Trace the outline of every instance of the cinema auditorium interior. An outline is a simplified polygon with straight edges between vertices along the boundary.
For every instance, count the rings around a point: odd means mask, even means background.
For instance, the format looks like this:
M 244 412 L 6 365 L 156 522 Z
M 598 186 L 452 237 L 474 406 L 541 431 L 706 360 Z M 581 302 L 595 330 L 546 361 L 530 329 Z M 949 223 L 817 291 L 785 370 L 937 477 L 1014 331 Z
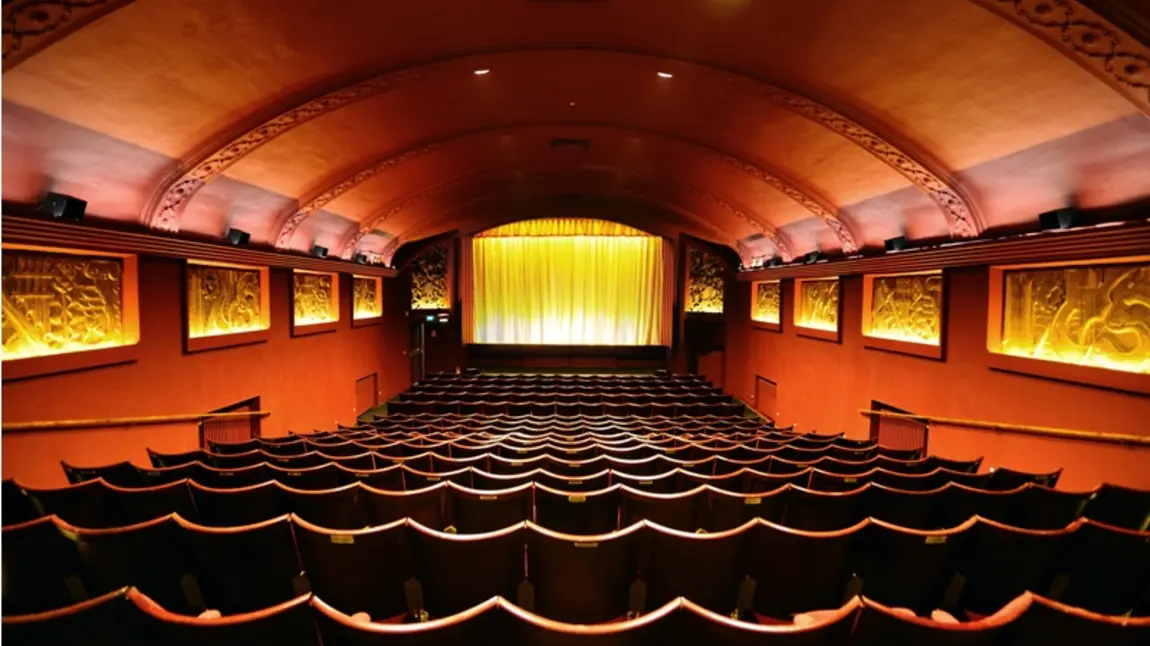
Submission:
M 1150 646 L 1150 1 L 1135 0 L 4 0 L 2 95 L 2 640 L 6 646 Z

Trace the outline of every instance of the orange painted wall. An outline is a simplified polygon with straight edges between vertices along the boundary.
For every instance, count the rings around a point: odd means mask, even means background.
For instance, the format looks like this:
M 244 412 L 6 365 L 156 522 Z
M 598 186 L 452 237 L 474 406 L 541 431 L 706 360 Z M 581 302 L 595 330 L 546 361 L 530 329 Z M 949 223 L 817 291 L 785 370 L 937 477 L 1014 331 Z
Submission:
M 986 325 L 988 306 L 988 270 L 984 267 L 951 270 L 948 281 L 947 359 L 943 362 L 866 348 L 862 345 L 862 277 L 843 278 L 842 344 L 796 336 L 793 324 L 793 281 L 783 281 L 783 332 L 777 333 L 754 328 L 750 320 L 750 282 L 737 283 L 729 290 L 725 308 L 728 318 L 724 385 L 728 391 L 753 404 L 755 374 L 778 382 L 778 417 L 782 424 L 796 423 L 801 431 L 845 432 L 852 437 L 867 437 L 869 420 L 857 412 L 877 400 L 918 414 L 1150 436 L 1150 398 L 989 369 L 986 346 Z M 934 425 L 931 430 L 929 450 L 953 457 L 986 456 L 985 467 L 999 465 L 1034 471 L 1066 467 L 1059 488 L 1084 490 L 1105 480 L 1150 489 L 1150 450 L 1078 441 L 1026 437 L 1021 435 Z
M 356 380 L 377 372 L 381 403 L 408 387 L 410 370 L 406 354 L 408 340 L 404 298 L 396 281 L 384 279 L 384 323 L 352 329 L 348 277 L 342 277 L 341 318 L 336 331 L 294 338 L 290 334 L 290 270 L 273 269 L 270 276 L 271 336 L 266 343 L 185 354 L 182 341 L 181 262 L 173 259 L 141 258 L 140 267 L 141 336 L 139 358 L 133 363 L 3 383 L 3 421 L 7 423 L 52 420 L 168 415 L 205 412 L 259 395 L 262 409 L 272 412 L 262 423 L 263 435 L 284 435 L 290 430 L 304 432 L 353 423 L 356 418 Z M 3 477 L 18 477 L 29 485 L 64 483 L 57 463 L 62 457 L 84 466 L 130 459 L 146 465 L 145 446 L 175 450 L 194 447 L 197 440 L 186 425 L 79 431 L 3 434 Z

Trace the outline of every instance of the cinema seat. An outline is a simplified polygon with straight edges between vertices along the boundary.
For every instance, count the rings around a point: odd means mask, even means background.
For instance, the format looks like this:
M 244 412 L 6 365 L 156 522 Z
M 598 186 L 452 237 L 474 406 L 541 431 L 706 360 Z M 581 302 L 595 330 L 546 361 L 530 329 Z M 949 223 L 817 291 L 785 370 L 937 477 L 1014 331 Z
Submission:
M 467 487 L 471 486 L 471 470 L 467 467 L 448 472 L 424 472 L 406 466 L 402 468 L 405 490 L 416 490 L 442 483 L 450 482 Z
M 297 470 L 326 465 L 331 461 L 315 451 L 306 453 L 293 455 L 275 455 L 262 453 L 262 458 L 268 465 L 284 469 Z
M 668 624 L 666 638 L 662 641 L 645 642 L 685 646 L 719 644 L 777 646 L 839 646 L 847 644 L 862 602 L 855 596 L 838 609 L 825 613 L 817 622 L 801 626 L 792 624 L 772 625 L 755 624 L 732 619 L 724 613 L 714 612 L 688 599 L 683 599 L 679 602 L 682 608 L 676 616 L 662 621 Z
M 186 519 L 195 520 L 198 515 L 186 480 L 163 485 L 148 487 L 126 488 L 104 483 L 104 499 L 107 511 L 112 517 L 111 525 L 120 526 L 137 524 L 174 513 L 178 513 Z
M 35 488 L 21 487 L 26 495 L 40 515 L 55 515 L 75 526 L 90 528 L 98 528 L 114 526 L 117 522 L 109 507 L 106 495 L 107 489 L 100 480 L 90 480 L 80 483 L 58 488 Z
M 445 505 L 446 483 L 441 483 L 423 489 L 403 491 L 386 491 L 363 485 L 360 494 L 360 504 L 371 525 L 385 525 L 404 518 L 410 518 L 432 529 L 441 530 L 447 526 Z
M 1057 530 L 1025 530 L 980 517 L 977 523 L 969 530 L 968 547 L 957 563 L 957 570 L 965 579 L 965 584 L 957 601 L 958 608 L 979 616 L 990 615 L 1026 591 L 1048 592 L 1057 571 L 1057 560 L 1073 536 L 1076 526 Z
M 723 532 L 698 534 L 648 524 L 642 532 L 643 546 L 639 564 L 640 577 L 646 584 L 646 609 L 653 609 L 672 601 L 677 597 L 685 597 L 710 610 L 728 615 L 736 609 L 739 586 L 745 575 L 743 555 L 746 537 L 752 534 L 753 526 L 748 525 Z
M 534 474 L 530 479 L 541 484 L 557 489 L 574 492 L 597 491 L 608 487 L 611 483 L 612 471 L 606 470 L 586 476 L 566 476 L 554 474 L 548 471 L 541 469 Z
M 402 466 L 396 465 L 370 470 L 357 470 L 349 469 L 341 465 L 337 465 L 337 476 L 341 484 L 349 484 L 357 482 L 379 489 L 398 491 L 403 490 Z
M 1113 526 L 1137 530 L 1150 530 L 1150 491 L 1130 488 L 1103 483 L 1084 510 L 1084 515 L 1093 520 Z
M 805 485 L 811 490 L 823 492 L 840 492 L 853 491 L 866 484 L 878 471 L 877 469 L 870 472 L 859 474 L 840 474 L 824 471 L 819 468 L 812 468 L 809 483 Z
M 283 468 L 268 464 L 272 478 L 282 484 L 295 489 L 310 490 L 321 490 L 334 488 L 340 485 L 339 469 L 333 464 L 327 463 L 319 466 L 300 468 Z
M 849 642 L 851 646 L 929 645 L 934 646 L 981 646 L 1001 643 L 1002 638 L 1010 634 L 1013 625 L 1030 604 L 1030 596 L 1023 596 L 998 609 L 995 613 L 975 621 L 951 624 L 896 612 L 892 608 L 866 598 L 862 600 L 863 605 Z
M 317 629 L 324 646 L 472 646 L 476 644 L 495 644 L 504 639 L 516 628 L 509 615 L 498 608 L 503 599 L 491 598 L 477 606 L 452 616 L 418 623 L 405 624 L 360 622 L 334 608 L 317 595 L 311 599 Z
M 606 534 L 619 528 L 619 515 L 622 498 L 621 486 L 616 485 L 599 491 L 585 492 L 570 492 L 552 489 L 543 485 L 535 484 L 535 515 L 534 522 L 553 531 L 571 534 Z
M 939 468 L 929 472 L 920 474 L 905 474 L 878 468 L 872 473 L 870 481 L 879 484 L 907 491 L 930 491 L 945 486 L 950 480 L 947 470 Z
M 445 617 L 464 611 L 496 595 L 507 597 L 529 605 L 532 599 L 517 599 L 526 575 L 524 568 L 528 530 L 524 522 L 502 528 L 497 531 L 478 534 L 445 534 L 411 523 L 416 576 L 421 594 L 422 607 L 432 619 Z
M 2 525 L 5 527 L 25 522 L 39 517 L 40 513 L 26 494 L 12 479 L 4 479 L 0 485 L 0 492 L 2 496 L 0 500 L 0 514 L 2 514 Z
M 58 609 L 86 600 L 90 597 L 80 577 L 82 571 L 77 543 L 60 531 L 53 517 L 43 517 L 17 524 L 5 526 L 0 537 L 4 582 L 0 589 L 0 606 L 5 616 L 36 613 Z M 8 637 L 8 624 L 4 623 L 3 639 Z
M 636 559 L 636 541 L 643 524 L 637 524 L 621 530 L 605 534 L 574 535 L 551 531 L 528 523 L 528 578 L 534 588 L 534 612 L 557 621 L 582 624 L 607 622 L 624 618 L 629 612 L 643 609 L 629 606 L 632 588 L 639 575 Z
M 940 467 L 932 458 L 904 460 L 887 457 L 880 453 L 874 460 L 874 465 L 893 472 L 910 474 L 921 473 L 928 473 Z
M 201 449 L 178 453 L 169 454 L 161 453 L 148 449 L 147 451 L 150 460 L 153 467 L 167 467 L 196 462 L 210 463 L 209 454 Z
M 348 456 L 338 456 L 319 453 L 319 456 L 324 460 L 349 469 L 360 470 L 371 470 L 375 468 L 374 457 L 370 451 L 366 451 Z M 363 447 L 358 447 L 362 450 Z
M 136 487 L 144 484 L 136 467 L 130 461 L 95 467 L 77 467 L 61 460 L 61 464 L 69 483 L 74 484 L 101 478 L 109 483 L 124 487 Z
M 925 459 L 935 468 L 939 467 L 953 471 L 972 473 L 977 473 L 982 463 L 983 458 L 981 457 L 971 460 L 957 460 L 932 455 Z
M 203 459 L 198 460 L 207 465 L 222 469 L 235 469 L 259 464 L 266 461 L 271 462 L 273 457 L 259 450 L 253 450 L 245 453 L 235 454 L 214 454 L 206 452 L 203 453 Z M 285 461 L 291 458 L 278 458 Z
M 612 483 L 625 485 L 634 489 L 655 493 L 665 494 L 675 492 L 679 472 L 673 469 L 666 472 L 652 475 L 634 475 L 612 471 Z
M 162 643 L 152 631 L 157 627 L 128 598 L 129 589 L 124 588 L 65 607 L 32 614 L 11 615 L 5 599 L 5 616 L 2 623 L 3 642 L 7 646 L 85 645 L 98 646 L 149 646 Z
M 228 489 L 241 488 L 272 481 L 275 474 L 267 464 L 263 463 L 250 466 L 232 469 L 224 469 L 205 466 L 200 463 L 194 463 L 186 466 L 194 469 L 190 476 L 191 480 L 208 487 L 220 489 Z
M 989 488 L 999 490 L 1011 490 L 1030 483 L 1054 488 L 1061 474 L 1062 468 L 1046 473 L 1032 473 L 1015 470 L 1000 466 L 992 470 L 993 475 L 991 479 Z
M 846 529 L 855 525 L 862 520 L 865 509 L 864 500 L 865 489 L 860 487 L 851 491 L 837 492 L 820 492 L 793 485 L 788 490 L 786 507 L 782 522 L 786 526 L 796 529 L 810 531 L 830 531 Z
M 172 516 L 165 516 L 134 525 L 108 529 L 84 529 L 62 525 L 61 530 L 75 538 L 80 556 L 83 583 L 89 595 L 95 596 L 133 585 L 168 609 L 178 613 L 196 614 L 206 609 L 195 575 L 196 569 L 188 534 Z
M 1031 529 L 1058 529 L 1066 526 L 1081 517 L 1095 492 L 1070 492 L 1033 484 L 1023 488 L 1019 493 L 1016 504 L 1012 506 L 1008 524 L 1019 527 Z
M 1049 595 L 1064 603 L 1091 611 L 1109 615 L 1124 615 L 1128 613 L 1141 616 L 1150 616 L 1150 532 L 1111 527 L 1084 518 L 1063 544 L 1063 549 L 1057 560 L 1056 575 Z
M 350 614 L 366 612 L 375 620 L 401 619 L 409 613 L 404 586 L 413 576 L 412 544 L 413 532 L 403 520 L 355 531 L 341 531 L 320 527 L 293 515 L 292 522 L 303 568 L 313 592 L 341 611 Z
M 867 489 L 864 495 L 865 514 L 870 517 L 877 518 L 892 524 L 911 529 L 926 530 L 944 528 L 936 519 L 936 512 L 945 488 L 941 488 L 931 491 L 908 491 L 873 483 Z
M 1095 613 L 1037 595 L 1029 595 L 1032 602 L 1015 622 L 1005 642 L 1007 646 L 1027 646 L 1034 644 L 1057 646 L 1099 645 L 1111 646 L 1143 646 L 1150 643 L 1150 618 L 1107 615 Z
M 207 526 L 224 528 L 259 523 L 281 516 L 286 513 L 280 488 L 273 480 L 234 489 L 218 489 L 204 486 L 193 481 L 189 483 L 189 489 L 197 511 L 197 523 Z
M 735 494 L 712 488 L 707 489 L 708 508 L 703 526 L 710 532 L 719 532 L 739 527 L 756 518 L 760 518 L 773 522 L 780 522 L 785 509 L 788 487 L 784 486 L 769 492 L 762 492 Z
M 872 518 L 857 534 L 850 560 L 853 572 L 852 591 L 890 606 L 908 608 L 920 616 L 929 616 L 934 609 L 946 609 L 956 600 L 962 581 L 956 577 L 955 563 L 959 555 L 964 554 L 969 537 L 969 530 L 977 522 L 973 518 L 958 527 L 942 530 L 917 530 L 905 528 Z
M 187 479 L 192 480 L 201 480 L 201 471 L 206 468 L 199 462 L 193 462 L 171 467 L 153 468 L 136 468 L 142 486 L 155 486 Z
M 864 525 L 860 523 L 850 528 L 831 532 L 809 532 L 760 521 L 744 536 L 745 552 L 744 561 L 749 581 L 740 583 L 750 591 L 742 596 L 752 596 L 750 608 L 740 607 L 740 617 L 753 618 L 750 613 L 789 623 L 794 614 L 815 610 L 837 608 L 849 597 L 847 585 L 851 579 L 850 560 L 857 535 Z
M 177 644 L 181 646 L 242 646 L 265 643 L 286 646 L 320 646 L 310 603 L 312 595 L 306 594 L 273 606 L 248 613 L 236 614 L 214 619 L 180 615 L 169 611 L 138 590 L 132 589 L 127 592 L 131 602 L 150 619 L 145 630 L 155 644 Z
M 212 440 L 208 440 L 208 450 L 213 453 L 220 454 L 234 454 L 245 453 L 252 450 L 275 448 L 279 448 L 286 445 L 282 443 L 263 443 L 257 438 L 253 438 L 245 441 L 235 442 L 219 442 Z
M 281 498 L 285 510 L 309 522 L 326 528 L 338 530 L 352 530 L 366 527 L 369 523 L 367 513 L 359 505 L 359 494 L 361 489 L 357 482 L 332 489 L 311 491 L 296 489 L 280 484 Z
M 196 576 L 206 608 L 218 610 L 224 615 L 257 611 L 289 600 L 308 590 L 306 580 L 301 577 L 302 569 L 296 551 L 292 528 L 287 516 L 246 526 L 215 528 L 198 525 L 173 516 L 190 535 L 191 550 L 196 564 Z
M 944 489 L 936 511 L 936 520 L 940 527 L 955 527 L 975 515 L 1002 523 L 1008 522 L 1013 512 L 1013 508 L 1020 498 L 1020 489 L 1005 491 L 991 491 L 974 488 L 953 482 Z
M 646 520 L 664 527 L 689 532 L 705 527 L 705 519 L 707 498 L 705 487 L 701 486 L 682 493 L 658 494 L 636 490 L 622 485 L 623 496 L 620 525 L 625 526 Z M 665 601 L 680 595 L 670 595 Z
M 460 534 L 471 534 L 491 532 L 529 520 L 532 516 L 533 494 L 533 484 L 525 483 L 509 489 L 491 490 L 477 490 L 449 483 L 446 492 L 448 523 Z

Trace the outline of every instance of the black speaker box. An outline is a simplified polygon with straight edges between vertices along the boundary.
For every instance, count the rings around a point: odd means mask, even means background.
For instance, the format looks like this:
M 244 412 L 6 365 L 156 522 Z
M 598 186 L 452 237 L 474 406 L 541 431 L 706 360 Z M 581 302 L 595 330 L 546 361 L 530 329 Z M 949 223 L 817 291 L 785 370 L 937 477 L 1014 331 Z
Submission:
M 226 234 L 226 238 L 229 243 L 235 246 L 246 246 L 250 240 L 250 233 L 245 231 L 233 228 L 229 228 Z
M 1039 217 L 1040 227 L 1043 230 L 1062 229 L 1070 229 L 1081 225 L 1081 215 L 1079 209 L 1073 206 L 1042 213 Z
M 37 210 L 42 216 L 71 223 L 78 223 L 82 220 L 85 213 L 87 202 L 67 195 L 49 192 L 44 195 Z

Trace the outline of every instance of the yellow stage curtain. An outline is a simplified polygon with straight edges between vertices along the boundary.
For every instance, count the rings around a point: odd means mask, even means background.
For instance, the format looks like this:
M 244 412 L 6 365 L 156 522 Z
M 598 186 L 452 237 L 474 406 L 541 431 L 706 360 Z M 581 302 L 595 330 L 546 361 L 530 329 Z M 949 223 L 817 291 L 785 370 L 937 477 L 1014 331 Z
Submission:
M 560 236 L 622 236 L 651 237 L 649 233 L 615 222 L 583 218 L 543 218 L 516 222 L 492 228 L 476 234 L 475 238 L 502 237 L 537 237 Z
M 472 342 L 495 344 L 600 345 L 664 345 L 668 344 L 666 258 L 663 239 L 645 234 L 607 234 L 623 225 L 589 220 L 536 220 L 512 224 L 525 235 L 479 235 L 472 239 Z M 560 234 L 556 231 L 585 232 Z

